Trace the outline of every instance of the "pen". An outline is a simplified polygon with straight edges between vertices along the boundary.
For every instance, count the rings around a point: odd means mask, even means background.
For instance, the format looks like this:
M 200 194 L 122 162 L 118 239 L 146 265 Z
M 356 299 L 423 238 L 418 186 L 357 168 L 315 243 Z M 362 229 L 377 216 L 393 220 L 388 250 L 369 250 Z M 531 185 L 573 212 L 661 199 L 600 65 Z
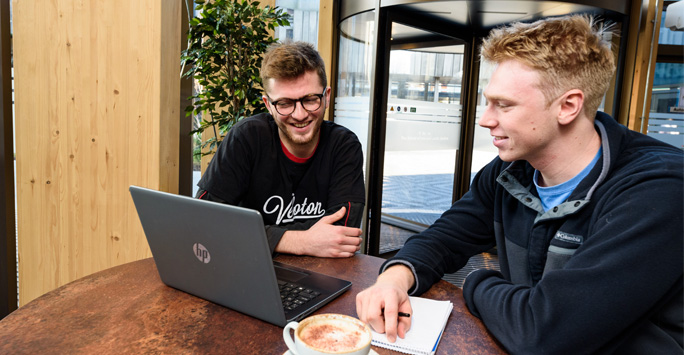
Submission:
M 409 318 L 411 315 L 408 313 L 402 312 L 398 312 L 398 317 L 404 317 Z M 382 315 L 384 316 L 384 308 L 382 311 Z

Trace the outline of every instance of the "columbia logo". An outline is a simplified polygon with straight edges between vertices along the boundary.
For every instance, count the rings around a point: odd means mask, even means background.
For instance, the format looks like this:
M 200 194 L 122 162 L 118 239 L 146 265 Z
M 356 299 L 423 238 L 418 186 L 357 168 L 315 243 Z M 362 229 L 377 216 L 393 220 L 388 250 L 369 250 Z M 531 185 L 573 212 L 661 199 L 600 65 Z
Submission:
M 560 231 L 559 231 L 555 234 L 554 239 L 577 244 L 582 244 L 583 240 L 583 237 L 581 236 L 571 234 Z

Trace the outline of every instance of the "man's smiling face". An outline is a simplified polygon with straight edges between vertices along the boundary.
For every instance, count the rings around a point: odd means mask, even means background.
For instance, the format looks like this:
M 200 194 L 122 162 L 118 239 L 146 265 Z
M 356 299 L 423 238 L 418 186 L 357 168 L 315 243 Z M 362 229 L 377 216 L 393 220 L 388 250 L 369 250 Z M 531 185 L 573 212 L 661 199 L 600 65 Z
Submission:
M 558 103 L 555 101 L 548 105 L 545 97 L 539 86 L 540 78 L 536 71 L 514 60 L 508 60 L 499 64 L 493 74 L 484 94 L 487 99 L 487 107 L 480 120 L 479 125 L 490 130 L 494 145 L 498 150 L 500 158 L 505 161 L 526 160 L 533 165 L 546 159 L 554 140 L 558 135 L 558 123 L 555 117 L 558 112 Z
M 312 153 L 318 142 L 321 126 L 330 97 L 330 90 L 321 86 L 319 78 L 315 71 L 309 71 L 296 78 L 287 80 L 281 79 L 269 79 L 268 92 L 268 97 L 264 96 L 264 100 L 279 129 L 280 140 L 290 152 L 302 158 L 301 154 Z M 300 102 L 295 103 L 294 111 L 288 115 L 282 115 L 278 113 L 272 103 L 284 99 L 290 99 L 297 100 L 308 95 L 324 93 L 320 107 L 313 111 L 307 111 Z

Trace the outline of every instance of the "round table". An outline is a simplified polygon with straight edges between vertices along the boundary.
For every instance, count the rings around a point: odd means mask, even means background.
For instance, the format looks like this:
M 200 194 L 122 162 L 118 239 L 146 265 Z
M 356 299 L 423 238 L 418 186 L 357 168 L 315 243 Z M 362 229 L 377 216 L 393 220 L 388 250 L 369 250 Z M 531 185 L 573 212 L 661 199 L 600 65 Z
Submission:
M 49 292 L 21 307 L 0 321 L 0 353 L 7 354 L 31 353 L 134 354 L 238 353 L 243 354 L 283 354 L 287 349 L 282 339 L 282 328 L 270 324 L 166 286 L 161 282 L 153 259 L 149 258 L 111 268 L 82 278 Z M 460 288 L 441 280 L 422 297 L 453 301 L 454 307 L 438 349 L 439 354 L 504 354 L 504 350 L 489 334 L 479 319 L 471 315 L 466 308 Z M 277 261 L 353 281 L 352 288 L 315 313 L 339 313 L 356 316 L 355 305 L 356 294 L 373 283 L 383 259 L 359 254 L 351 258 L 332 259 L 283 255 L 276 257 Z M 373 347 L 378 354 L 400 354 L 386 349 Z

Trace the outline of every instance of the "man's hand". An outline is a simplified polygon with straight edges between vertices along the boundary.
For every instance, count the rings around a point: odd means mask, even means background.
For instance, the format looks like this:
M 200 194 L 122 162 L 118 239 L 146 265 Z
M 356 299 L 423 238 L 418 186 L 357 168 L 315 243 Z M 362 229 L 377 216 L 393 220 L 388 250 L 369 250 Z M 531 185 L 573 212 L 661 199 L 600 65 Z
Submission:
M 307 230 L 303 231 L 288 230 L 284 233 L 282 238 L 276 247 L 274 251 L 285 253 L 323 257 L 352 257 L 360 248 L 361 240 L 360 236 L 362 232 L 360 228 L 337 226 L 332 224 L 344 217 L 347 209 L 344 207 L 335 213 L 323 217 Z
M 398 311 L 411 314 L 412 310 L 407 292 L 413 286 L 414 278 L 410 269 L 403 265 L 393 265 L 381 274 L 374 285 L 358 294 L 356 300 L 357 314 L 360 320 L 366 322 L 378 333 L 385 333 L 389 342 L 395 342 L 397 334 L 400 338 L 404 338 L 411 325 L 411 317 L 398 317 Z

